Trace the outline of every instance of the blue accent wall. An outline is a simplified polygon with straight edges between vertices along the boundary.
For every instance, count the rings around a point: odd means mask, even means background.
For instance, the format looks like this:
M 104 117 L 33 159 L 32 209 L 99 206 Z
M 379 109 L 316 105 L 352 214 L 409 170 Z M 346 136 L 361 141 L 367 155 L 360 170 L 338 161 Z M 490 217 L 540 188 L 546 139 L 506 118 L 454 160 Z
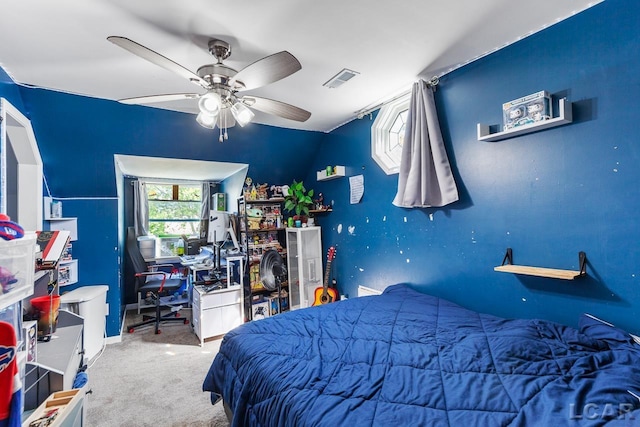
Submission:
M 265 182 L 283 184 L 290 183 L 294 178 L 305 174 L 325 135 L 321 133 L 291 130 L 255 124 L 229 129 L 229 139 L 223 143 L 218 143 L 218 132 L 202 128 L 191 115 L 144 107 L 123 105 L 116 102 L 8 84 L 3 93 L 11 94 L 18 107 L 31 120 L 43 161 L 47 189 L 53 197 L 63 200 L 63 216 L 78 218 L 78 241 L 74 243 L 74 258 L 79 259 L 79 284 L 61 289 L 64 292 L 85 285 L 106 284 L 111 288 L 107 296 L 110 308 L 107 324 L 107 336 L 120 334 L 121 315 L 124 302 L 121 275 L 122 249 L 124 234 L 122 209 L 119 203 L 113 154 L 119 154 L 245 163 L 250 164 L 248 175 L 257 183 Z
M 541 317 L 576 326 L 580 313 L 589 312 L 633 332 L 640 333 L 640 297 L 639 220 L 640 144 L 637 125 L 640 114 L 640 5 L 630 0 L 610 0 L 443 77 L 435 95 L 442 129 L 462 200 L 443 209 L 400 209 L 391 204 L 397 188 L 397 175 L 386 176 L 370 157 L 370 127 L 373 122 L 367 118 L 354 121 L 331 133 L 312 168 L 319 171 L 329 164 L 347 165 L 347 176 L 363 173 L 366 187 L 362 204 L 349 205 L 347 178 L 317 183 L 312 187 L 335 201 L 334 212 L 322 216 L 324 246 L 337 245 L 335 267 L 341 293 L 355 296 L 358 284 L 378 288 L 399 282 L 408 282 L 428 293 L 447 298 L 474 309 L 507 317 Z M 573 103 L 573 124 L 493 143 L 477 141 L 476 123 L 501 124 L 503 103 L 544 89 Z M 578 270 L 578 251 L 585 251 L 588 259 L 588 278 L 572 281 L 529 277 L 493 272 L 493 267 L 501 264 L 507 246 L 513 248 L 516 264 Z M 306 178 L 315 180 L 314 170 Z
M 6 72 L 6 71 L 0 67 L 0 97 L 7 99 L 12 105 L 21 111 L 24 111 L 22 100 L 18 86 L 14 83 L 10 76 Z
M 392 283 L 408 282 L 423 291 L 450 299 L 470 308 L 507 317 L 540 317 L 575 326 L 581 313 L 589 312 L 639 334 L 640 324 L 635 320 L 640 313 L 640 263 L 638 247 L 640 240 L 640 196 L 640 142 L 636 128 L 640 112 L 640 5 L 633 0 L 607 0 L 599 5 L 442 77 L 436 96 L 442 130 L 461 197 L 459 202 L 441 209 L 403 209 L 392 206 L 398 175 L 386 175 L 370 157 L 370 129 L 374 116 L 350 122 L 328 134 L 296 131 L 258 125 L 230 130 L 230 139 L 220 145 L 217 133 L 200 128 L 190 115 L 12 85 L 5 74 L 0 72 L 0 92 L 31 119 L 43 159 L 46 179 L 53 197 L 67 198 L 63 214 L 78 217 L 79 239 L 73 249 L 80 266 L 80 285 L 109 283 L 110 314 L 107 334 L 118 335 L 121 305 L 118 207 L 113 153 L 249 163 L 249 176 L 259 183 L 286 184 L 298 178 L 334 203 L 334 211 L 317 217 L 323 228 L 324 251 L 333 244 L 338 248 L 333 266 L 341 293 L 354 298 L 358 284 L 380 289 Z M 476 123 L 501 124 L 501 103 L 544 89 L 573 103 L 574 124 L 493 143 L 477 142 Z M 578 251 L 586 251 L 588 278 L 572 281 L 527 277 L 494 272 L 493 267 L 500 264 L 507 246 L 513 248 L 515 263 L 578 270 Z M 361 204 L 350 205 L 348 177 L 316 183 L 316 172 L 328 165 L 346 165 L 347 176 L 364 174 L 365 193 Z

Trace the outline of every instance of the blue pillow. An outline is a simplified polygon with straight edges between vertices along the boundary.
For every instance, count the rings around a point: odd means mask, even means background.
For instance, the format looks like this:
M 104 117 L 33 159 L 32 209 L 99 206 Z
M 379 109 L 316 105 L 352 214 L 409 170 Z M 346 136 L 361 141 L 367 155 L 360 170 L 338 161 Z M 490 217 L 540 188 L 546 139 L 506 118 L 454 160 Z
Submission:
M 626 343 L 630 344 L 634 343 L 632 336 L 627 332 L 614 326 L 614 325 L 585 313 L 579 318 L 579 328 L 580 332 L 594 339 L 606 341 L 611 344 L 620 343 Z

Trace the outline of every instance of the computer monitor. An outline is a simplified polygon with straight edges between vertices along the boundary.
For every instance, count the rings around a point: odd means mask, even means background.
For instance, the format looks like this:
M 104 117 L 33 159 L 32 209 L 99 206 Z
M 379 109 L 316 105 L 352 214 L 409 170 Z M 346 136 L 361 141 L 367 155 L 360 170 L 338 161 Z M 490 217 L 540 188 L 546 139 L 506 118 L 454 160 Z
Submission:
M 229 227 L 229 214 L 225 212 L 211 211 L 209 219 L 208 237 L 207 240 L 208 243 L 214 243 L 223 242 L 226 238 L 226 234 Z

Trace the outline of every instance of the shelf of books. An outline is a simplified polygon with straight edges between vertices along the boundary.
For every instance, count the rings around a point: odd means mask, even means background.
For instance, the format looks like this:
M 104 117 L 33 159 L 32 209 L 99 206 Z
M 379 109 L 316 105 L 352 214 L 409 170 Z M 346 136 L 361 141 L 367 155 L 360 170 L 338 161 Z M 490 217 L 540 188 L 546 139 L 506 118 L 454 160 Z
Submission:
M 72 258 L 72 244 L 70 241 L 63 252 L 58 265 L 58 286 L 66 286 L 71 285 L 77 283 L 78 279 L 78 260 Z
M 55 270 L 57 273 L 57 285 L 62 287 L 74 284 L 78 282 L 78 260 L 73 258 L 73 242 L 77 240 L 77 218 L 50 217 L 46 220 L 49 222 L 49 231 L 44 231 L 38 232 L 38 242 L 42 252 L 41 257 L 37 262 L 38 270 Z

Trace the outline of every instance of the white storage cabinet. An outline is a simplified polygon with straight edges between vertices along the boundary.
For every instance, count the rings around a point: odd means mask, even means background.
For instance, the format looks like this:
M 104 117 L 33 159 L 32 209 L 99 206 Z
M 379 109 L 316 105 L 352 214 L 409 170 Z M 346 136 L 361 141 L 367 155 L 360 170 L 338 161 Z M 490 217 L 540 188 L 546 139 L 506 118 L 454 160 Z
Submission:
M 312 227 L 292 228 L 286 228 L 288 277 L 290 305 L 291 309 L 296 309 L 308 307 L 313 304 L 314 296 L 314 292 L 316 288 L 323 286 L 323 259 L 321 237 L 321 227 L 317 226 Z
M 207 292 L 197 285 L 193 290 L 192 305 L 193 319 L 192 323 L 194 332 L 200 341 L 200 345 L 204 344 L 205 339 L 224 334 L 243 323 L 244 315 L 243 307 L 242 290 L 240 284 L 219 290 Z

